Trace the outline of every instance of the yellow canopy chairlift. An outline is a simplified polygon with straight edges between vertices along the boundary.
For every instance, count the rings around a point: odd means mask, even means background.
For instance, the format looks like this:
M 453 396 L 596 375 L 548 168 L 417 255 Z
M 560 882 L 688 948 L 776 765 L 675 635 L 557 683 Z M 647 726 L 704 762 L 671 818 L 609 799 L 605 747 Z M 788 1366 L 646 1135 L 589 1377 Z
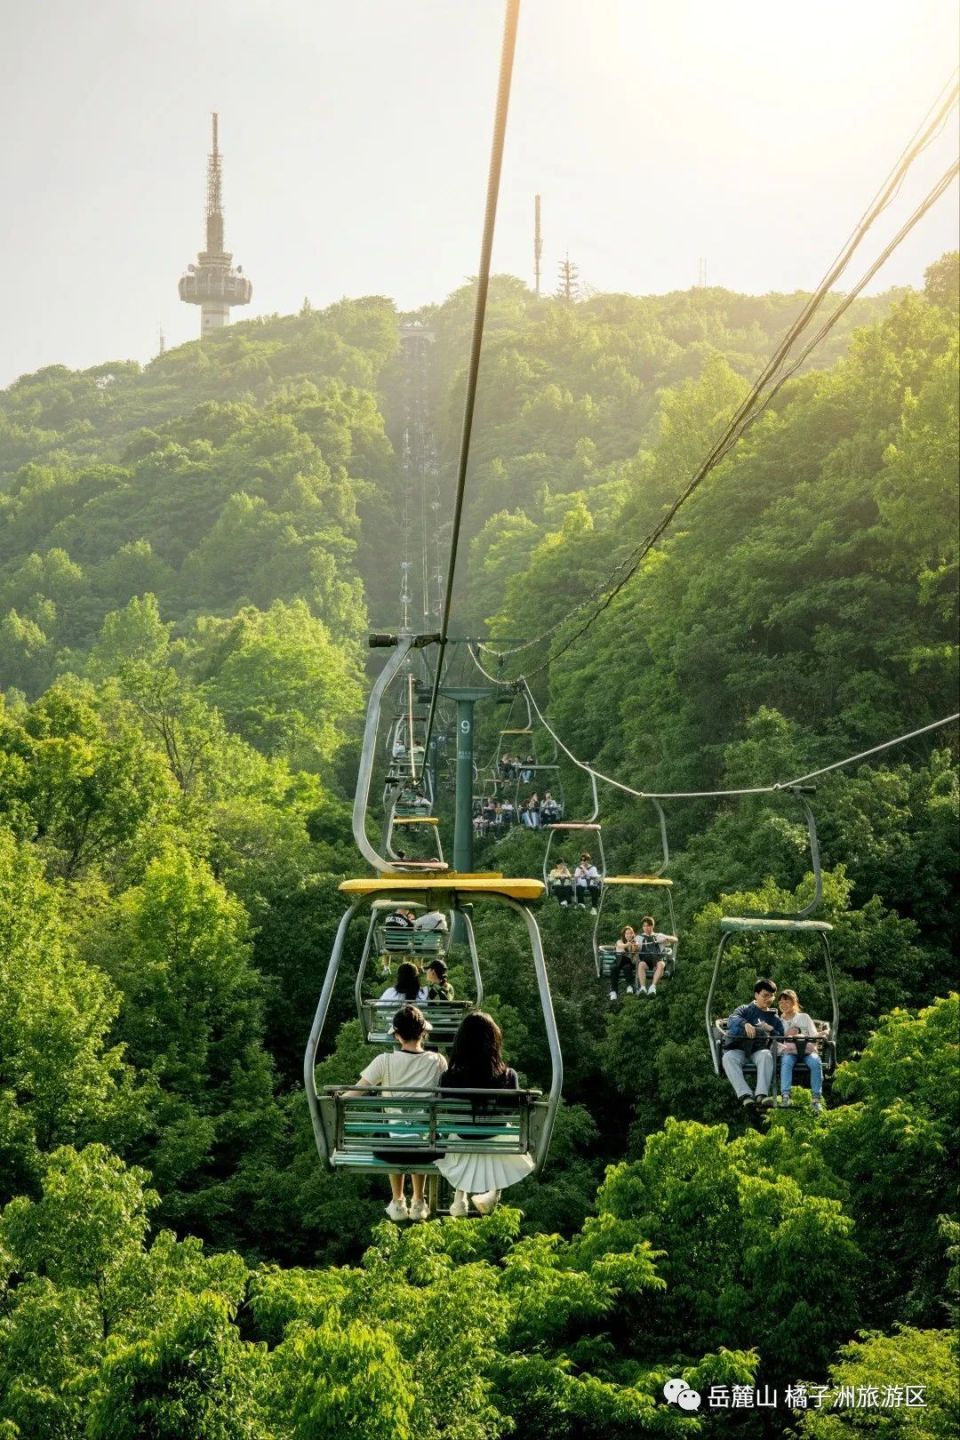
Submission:
M 422 901 L 404 901 L 399 906 L 389 899 L 373 899 L 370 919 L 355 986 L 357 1012 L 368 1043 L 384 1046 L 393 1044 L 392 1020 L 397 1008 L 396 1003 L 362 995 L 372 961 L 377 961 L 374 978 L 379 988 L 405 959 L 416 963 L 425 972 L 434 958 L 445 959 L 451 931 L 452 917 L 448 917 L 446 929 L 424 929 L 396 923 L 398 909 L 422 913 L 425 908 Z M 427 1014 L 431 1027 L 428 1044 L 433 1048 L 444 1049 L 451 1044 L 461 1021 L 467 1012 L 483 1004 L 483 986 L 472 918 L 468 908 L 462 911 L 473 977 L 474 1000 L 430 1000 Z
M 401 1170 L 429 1175 L 433 1201 L 439 1177 L 434 1162 L 449 1150 L 497 1155 L 528 1154 L 538 1172 L 546 1157 L 562 1088 L 562 1059 L 540 932 L 531 906 L 544 895 L 538 879 L 506 879 L 500 875 L 450 874 L 442 862 L 399 861 L 376 851 L 366 832 L 366 818 L 383 696 L 413 647 L 426 643 L 423 638 L 406 634 L 399 636 L 389 660 L 372 688 L 366 719 L 353 812 L 353 835 L 360 852 L 378 874 L 374 878 L 350 879 L 339 886 L 350 902 L 339 924 L 305 1054 L 304 1082 L 318 1153 L 331 1168 L 374 1173 Z M 469 907 L 478 900 L 502 904 L 522 916 L 526 928 L 550 1056 L 551 1076 L 548 1094 L 535 1090 L 405 1090 L 401 1096 L 370 1087 L 354 1095 L 354 1082 L 317 1091 L 315 1073 L 318 1053 L 351 922 L 369 905 L 367 963 L 375 945 L 377 916 L 386 914 L 384 904 L 444 910 L 452 920 L 460 915 L 470 948 L 479 999 L 483 986 Z M 362 1018 L 381 1020 L 363 1009 L 362 977 L 355 991 Z M 388 934 L 384 925 L 383 945 L 400 946 L 400 936 Z
M 507 879 L 498 875 L 450 875 L 442 876 L 387 875 L 346 881 L 339 887 L 351 903 L 340 921 L 306 1051 L 304 1066 L 305 1087 L 318 1152 L 329 1168 L 371 1173 L 401 1170 L 429 1175 L 434 1193 L 439 1176 L 434 1162 L 448 1151 L 531 1156 L 536 1174 L 545 1160 L 561 1094 L 562 1060 L 542 944 L 532 905 L 544 892 L 539 880 Z M 522 915 L 527 931 L 550 1054 L 551 1080 L 548 1094 L 535 1090 L 405 1089 L 401 1095 L 372 1087 L 357 1093 L 353 1084 L 316 1089 L 314 1068 L 351 921 L 365 908 L 385 901 L 392 907 L 410 902 L 462 915 L 469 936 L 472 930 L 468 906 L 477 900 L 500 903 Z M 424 1008 L 428 1019 L 432 1013 L 432 1003 Z
M 815 1043 L 823 1064 L 824 1081 L 831 1080 L 836 1067 L 836 1052 L 839 1021 L 839 1003 L 834 969 L 828 936 L 833 928 L 829 923 L 811 918 L 822 903 L 822 872 L 815 817 L 806 795 L 815 793 L 815 787 L 793 787 L 789 792 L 800 804 L 806 821 L 814 882 L 814 894 L 810 903 L 795 913 L 779 912 L 751 913 L 741 916 L 720 918 L 721 935 L 717 950 L 705 1007 L 705 1025 L 715 1074 L 721 1076 L 723 1044 L 729 1015 L 716 1015 L 715 997 L 726 947 L 731 938 L 761 935 L 792 937 L 807 947 L 813 941 L 822 958 L 831 1007 L 830 1020 L 814 1018 L 817 1034 Z M 794 1070 L 794 1083 L 809 1078 L 808 1068 L 799 1057 Z M 748 1058 L 745 1069 L 754 1071 L 756 1067 Z
M 593 932 L 593 951 L 596 974 L 610 979 L 615 976 L 618 960 L 616 948 L 618 934 L 601 939 L 602 931 L 611 927 L 611 909 L 616 909 L 618 922 L 615 927 L 618 931 L 630 923 L 640 937 L 640 920 L 647 911 L 655 915 L 658 929 L 675 936 L 677 932 L 672 891 L 673 881 L 664 874 L 669 864 L 669 851 L 665 817 L 658 800 L 650 799 L 657 813 L 661 840 L 662 856 L 659 866 L 648 873 L 604 876 Z M 652 974 L 660 960 L 664 963 L 664 978 L 672 975 L 677 963 L 679 946 L 677 942 L 654 947 L 637 954 L 637 961 L 645 959 Z M 625 910 L 628 903 L 633 905 L 633 913 L 628 915 Z

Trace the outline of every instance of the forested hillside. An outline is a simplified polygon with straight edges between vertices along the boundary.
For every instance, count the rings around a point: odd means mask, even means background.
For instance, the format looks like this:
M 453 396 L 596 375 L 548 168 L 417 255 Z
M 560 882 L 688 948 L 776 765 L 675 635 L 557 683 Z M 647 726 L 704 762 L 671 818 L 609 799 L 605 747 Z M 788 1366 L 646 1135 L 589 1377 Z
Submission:
M 242 324 L 154 359 L 24 375 L 0 399 L 0 1440 L 296 1440 L 352 1434 L 359 1440 L 476 1440 L 532 1432 L 559 1440 L 628 1440 L 642 1433 L 859 1434 L 947 1439 L 959 1423 L 952 1324 L 960 1298 L 956 992 L 957 734 L 950 726 L 823 778 L 816 800 L 840 1006 L 839 1069 L 822 1116 L 806 1098 L 752 1126 L 711 1064 L 702 1020 L 721 915 L 792 908 L 812 894 L 806 827 L 785 795 L 666 801 L 681 958 L 657 996 L 611 1006 L 594 975 L 590 915 L 547 902 L 539 909 L 565 1063 L 564 1098 L 547 1167 L 488 1217 L 397 1227 L 383 1220 L 382 1183 L 321 1168 L 302 1091 L 303 1050 L 342 905 L 336 884 L 361 870 L 348 821 L 368 681 L 367 628 L 397 627 L 406 385 L 400 326 L 430 330 L 429 392 L 444 526 L 449 515 L 474 293 L 468 285 L 441 304 L 405 317 L 383 296 Z M 538 298 L 508 275 L 491 288 L 456 606 L 457 634 L 485 634 L 498 679 L 529 673 L 535 698 L 574 754 L 640 790 L 745 790 L 799 776 L 957 711 L 958 257 L 946 256 L 927 271 L 927 289 L 858 300 L 585 634 L 551 658 L 576 627 L 562 623 L 619 565 L 679 492 L 805 298 L 704 289 L 658 297 L 599 295 L 578 305 Z M 503 1027 L 507 1057 L 527 1084 L 544 1085 L 550 1064 L 522 931 L 491 907 L 476 914 L 487 1007 Z M 768 973 L 820 1016 L 829 1000 L 818 956 L 792 936 L 731 945 L 716 1013 L 728 1013 Z M 613 871 L 655 862 L 658 834 L 649 804 L 603 790 L 604 839 Z M 339 979 L 318 1084 L 353 1081 L 369 1059 L 348 974 Z M 544 839 L 522 828 L 480 842 L 479 867 L 539 876 Z M 671 1375 L 703 1394 L 739 1394 L 737 1415 L 664 1403 Z M 800 1401 L 819 1385 L 878 1395 L 842 1410 Z M 504 709 L 478 710 L 482 758 L 496 754 Z M 563 767 L 567 816 L 586 815 L 586 777 Z M 551 638 L 513 657 L 506 651 L 560 623 Z M 455 984 L 469 980 L 463 952 L 452 951 Z

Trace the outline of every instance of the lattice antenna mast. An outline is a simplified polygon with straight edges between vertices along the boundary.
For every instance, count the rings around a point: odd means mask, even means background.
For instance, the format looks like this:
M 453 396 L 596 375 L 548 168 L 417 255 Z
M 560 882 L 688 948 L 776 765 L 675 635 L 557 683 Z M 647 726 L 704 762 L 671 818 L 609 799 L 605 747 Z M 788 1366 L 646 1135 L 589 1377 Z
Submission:
M 224 221 L 222 205 L 222 160 L 218 143 L 218 113 L 212 112 L 212 147 L 208 159 L 206 216 L 206 247 L 208 254 L 224 254 Z

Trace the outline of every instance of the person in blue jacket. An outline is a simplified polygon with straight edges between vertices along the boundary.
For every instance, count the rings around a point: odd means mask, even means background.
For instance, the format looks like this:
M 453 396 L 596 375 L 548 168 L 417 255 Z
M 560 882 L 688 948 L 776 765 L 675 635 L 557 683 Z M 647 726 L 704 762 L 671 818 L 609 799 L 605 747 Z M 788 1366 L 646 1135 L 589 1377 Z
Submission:
M 722 1044 L 722 1063 L 724 1072 L 745 1108 L 757 1106 L 768 1108 L 774 1104 L 772 1093 L 776 1059 L 771 1044 L 772 1036 L 784 1036 L 784 1025 L 772 1007 L 776 992 L 775 982 L 762 977 L 755 984 L 753 1002 L 738 1007 L 729 1018 Z M 744 1074 L 744 1063 L 752 1058 L 756 1066 L 756 1093 L 752 1093 Z

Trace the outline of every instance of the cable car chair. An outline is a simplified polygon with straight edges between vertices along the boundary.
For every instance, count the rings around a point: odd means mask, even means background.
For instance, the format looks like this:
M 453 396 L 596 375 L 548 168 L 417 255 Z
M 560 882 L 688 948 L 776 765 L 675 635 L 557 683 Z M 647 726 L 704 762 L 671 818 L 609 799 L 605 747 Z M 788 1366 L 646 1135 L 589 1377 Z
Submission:
M 556 895 L 556 885 L 549 872 L 549 862 L 554 839 L 558 833 L 569 833 L 573 839 L 579 834 L 592 834 L 599 858 L 598 870 L 601 896 L 603 883 L 606 875 L 606 863 L 603 844 L 601 825 L 598 820 L 599 810 L 599 801 L 596 778 L 592 771 L 588 771 L 590 778 L 593 804 L 591 814 L 586 822 L 572 822 L 565 819 L 541 827 L 548 832 L 548 839 L 544 854 L 542 871 L 543 881 L 548 893 L 552 895 Z M 576 886 L 573 890 L 573 899 L 576 904 Z
M 596 975 L 611 979 L 617 972 L 619 958 L 616 949 L 616 941 L 605 943 L 600 942 L 604 904 L 610 897 L 611 887 L 654 890 L 666 903 L 669 920 L 669 933 L 674 936 L 677 932 L 672 890 L 673 881 L 664 874 L 669 862 L 669 851 L 665 817 L 658 800 L 649 798 L 657 813 L 661 840 L 662 857 L 659 866 L 648 873 L 635 875 L 604 875 L 592 938 Z M 654 969 L 659 961 L 664 961 L 663 977 L 668 978 L 675 972 L 680 942 L 676 942 L 649 953 L 648 967 Z
M 432 817 L 395 817 L 393 802 L 389 805 L 383 829 L 382 848 L 386 853 L 382 854 L 372 846 L 366 830 L 366 819 L 376 755 L 381 708 L 385 693 L 406 662 L 412 650 L 432 641 L 433 637 L 421 637 L 406 633 L 396 637 L 371 636 L 371 646 L 390 645 L 392 652 L 372 688 L 367 708 L 352 817 L 352 831 L 355 843 L 364 859 L 379 873 L 442 872 L 448 868 L 441 853 L 427 858 L 411 859 L 398 855 L 393 847 L 393 829 L 396 824 L 429 825 L 440 849 L 436 818 Z M 421 782 L 425 766 L 397 775 L 388 769 L 387 785 L 416 786 Z M 408 677 L 408 694 L 412 694 L 413 677 L 411 672 Z
M 445 958 L 452 928 L 449 922 L 447 930 L 427 930 L 390 924 L 389 917 L 398 908 L 391 900 L 376 899 L 371 902 L 371 917 L 355 983 L 355 998 L 358 1016 L 368 1043 L 384 1046 L 393 1044 L 392 1019 L 398 1007 L 396 1002 L 363 996 L 363 986 L 371 959 L 376 956 L 381 960 L 380 979 L 405 958 L 422 963 L 427 969 L 432 959 Z M 445 1049 L 450 1045 L 465 1014 L 483 1004 L 483 985 L 472 918 L 467 908 L 462 913 L 473 976 L 475 1000 L 430 1000 L 427 1013 L 431 1028 L 428 1039 L 431 1048 Z M 424 909 L 422 902 L 404 901 L 404 907 L 415 911 Z
M 507 879 L 497 875 L 382 876 L 349 880 L 338 887 L 351 901 L 339 924 L 305 1054 L 304 1083 L 318 1153 L 330 1168 L 378 1174 L 396 1169 L 429 1175 L 434 1190 L 438 1176 L 434 1162 L 449 1150 L 495 1155 L 520 1154 L 531 1156 L 536 1174 L 544 1164 L 559 1103 L 562 1084 L 562 1059 L 540 932 L 530 905 L 544 893 L 539 880 Z M 499 901 L 523 916 L 528 933 L 551 1060 L 551 1082 L 547 1096 L 536 1090 L 404 1089 L 402 1094 L 384 1094 L 382 1087 L 368 1087 L 357 1093 L 355 1084 L 328 1086 L 318 1093 L 315 1074 L 318 1052 L 351 921 L 365 905 L 385 900 L 394 905 L 413 900 L 462 915 L 468 935 L 472 932 L 466 905 L 481 898 Z
M 714 1012 L 714 998 L 724 952 L 731 936 L 756 934 L 789 935 L 818 938 L 823 959 L 831 1006 L 831 1020 L 813 1019 L 818 1035 L 806 1042 L 815 1044 L 822 1061 L 825 1082 L 831 1081 L 836 1065 L 836 1052 L 839 1021 L 839 1003 L 834 969 L 828 937 L 834 927 L 827 922 L 810 918 L 821 905 L 823 891 L 821 862 L 815 817 L 806 795 L 816 793 L 816 787 L 791 787 L 790 792 L 802 807 L 807 824 L 808 840 L 814 877 L 814 894 L 810 903 L 795 913 L 783 912 L 748 913 L 742 916 L 723 917 L 720 921 L 721 936 L 716 953 L 705 1008 L 705 1024 L 715 1074 L 722 1076 L 722 1043 L 727 1029 L 727 1017 L 717 1017 Z M 802 1077 L 809 1078 L 809 1068 L 798 1052 L 794 1073 L 794 1084 Z M 756 1064 L 750 1056 L 743 1065 L 746 1071 L 756 1071 Z M 779 1063 L 773 1078 L 779 1094 Z

